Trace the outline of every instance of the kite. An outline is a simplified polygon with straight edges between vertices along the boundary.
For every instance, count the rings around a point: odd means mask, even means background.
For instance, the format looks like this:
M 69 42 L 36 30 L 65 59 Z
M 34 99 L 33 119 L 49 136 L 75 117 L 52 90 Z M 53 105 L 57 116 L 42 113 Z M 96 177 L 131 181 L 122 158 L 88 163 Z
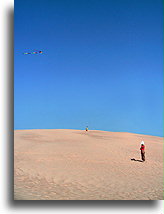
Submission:
M 40 50 L 41 51 L 28 52 L 23 53 L 24 55 L 33 54 L 42 54 L 44 52 Z

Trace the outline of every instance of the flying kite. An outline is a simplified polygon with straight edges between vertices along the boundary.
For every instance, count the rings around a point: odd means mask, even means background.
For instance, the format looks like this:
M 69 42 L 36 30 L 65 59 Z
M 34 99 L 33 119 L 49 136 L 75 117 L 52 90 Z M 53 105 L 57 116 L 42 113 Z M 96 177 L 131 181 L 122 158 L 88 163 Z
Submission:
M 28 52 L 23 53 L 24 55 L 33 54 L 42 54 L 44 52 L 40 50 L 41 51 Z

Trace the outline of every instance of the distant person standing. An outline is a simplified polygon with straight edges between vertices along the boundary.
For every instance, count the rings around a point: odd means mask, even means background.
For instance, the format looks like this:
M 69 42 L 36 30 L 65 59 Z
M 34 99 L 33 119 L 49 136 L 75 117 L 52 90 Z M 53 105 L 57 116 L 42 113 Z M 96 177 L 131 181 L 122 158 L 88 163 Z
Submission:
M 141 155 L 142 161 L 145 161 L 145 149 L 144 140 L 143 142 L 142 140 L 140 149 L 141 151 Z
M 85 130 L 88 131 L 88 125 Z

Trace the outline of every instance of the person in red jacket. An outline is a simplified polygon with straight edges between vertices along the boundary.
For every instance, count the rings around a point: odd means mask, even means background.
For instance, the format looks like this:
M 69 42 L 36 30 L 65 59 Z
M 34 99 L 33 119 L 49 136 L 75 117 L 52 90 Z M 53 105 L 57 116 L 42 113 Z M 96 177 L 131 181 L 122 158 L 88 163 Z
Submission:
M 142 140 L 140 149 L 141 151 L 141 155 L 142 161 L 145 161 L 145 149 L 144 140 L 143 142 Z

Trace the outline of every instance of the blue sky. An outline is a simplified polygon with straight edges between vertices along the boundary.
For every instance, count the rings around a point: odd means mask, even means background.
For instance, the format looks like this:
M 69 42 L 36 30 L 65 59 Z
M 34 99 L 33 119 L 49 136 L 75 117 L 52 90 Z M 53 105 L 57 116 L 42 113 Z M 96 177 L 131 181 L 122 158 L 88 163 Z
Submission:
M 95 129 L 108 131 L 129 132 L 154 135 L 163 137 L 163 21 L 162 0 L 58 0 L 31 0 L 25 1 L 19 0 L 15 0 L 14 29 L 14 125 L 14 129 L 83 129 L 88 125 L 90 129 Z M 23 55 L 23 52 L 33 51 L 34 50 L 43 50 L 44 53 L 40 55 Z

